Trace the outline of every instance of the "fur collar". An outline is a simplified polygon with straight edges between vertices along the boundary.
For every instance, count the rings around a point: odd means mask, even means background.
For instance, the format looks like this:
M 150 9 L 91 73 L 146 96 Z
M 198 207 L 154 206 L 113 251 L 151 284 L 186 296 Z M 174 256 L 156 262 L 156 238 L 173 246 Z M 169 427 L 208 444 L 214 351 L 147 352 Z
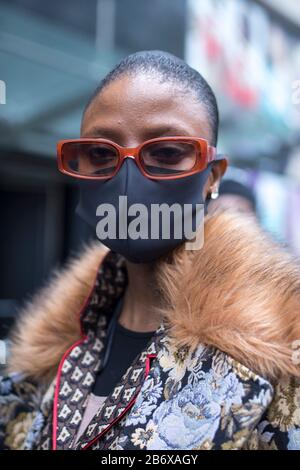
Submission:
M 293 361 L 293 342 L 300 339 L 300 267 L 293 260 L 292 256 L 273 242 L 262 231 L 252 217 L 228 212 L 206 217 L 204 247 L 198 251 L 184 251 L 184 245 L 173 252 L 172 260 L 161 260 L 157 266 L 158 277 L 165 300 L 163 311 L 169 336 L 173 338 L 178 346 L 188 346 L 194 350 L 200 343 L 211 345 L 225 352 L 260 375 L 271 380 L 287 375 L 300 376 L 300 368 Z M 78 314 L 93 285 L 99 266 L 107 251 L 96 242 L 85 248 L 81 255 L 56 274 L 50 284 L 41 291 L 20 313 L 17 328 L 13 334 L 9 370 L 22 372 L 26 375 L 39 380 L 52 377 L 63 354 L 80 335 Z

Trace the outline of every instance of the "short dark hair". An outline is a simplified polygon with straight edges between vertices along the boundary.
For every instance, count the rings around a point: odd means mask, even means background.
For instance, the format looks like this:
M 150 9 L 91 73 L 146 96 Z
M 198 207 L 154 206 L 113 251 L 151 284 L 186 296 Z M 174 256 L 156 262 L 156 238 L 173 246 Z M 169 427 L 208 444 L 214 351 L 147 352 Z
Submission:
M 219 115 L 217 103 L 214 93 L 209 85 L 199 72 L 192 68 L 185 62 L 174 55 L 164 51 L 155 50 L 153 51 L 142 51 L 131 54 L 123 59 L 103 78 L 88 102 L 84 110 L 84 114 L 96 96 L 109 84 L 124 74 L 129 74 L 137 72 L 152 72 L 160 75 L 164 80 L 178 84 L 187 92 L 195 92 L 199 101 L 205 107 L 211 128 L 212 134 L 212 145 L 216 145 L 218 136 L 219 119 Z

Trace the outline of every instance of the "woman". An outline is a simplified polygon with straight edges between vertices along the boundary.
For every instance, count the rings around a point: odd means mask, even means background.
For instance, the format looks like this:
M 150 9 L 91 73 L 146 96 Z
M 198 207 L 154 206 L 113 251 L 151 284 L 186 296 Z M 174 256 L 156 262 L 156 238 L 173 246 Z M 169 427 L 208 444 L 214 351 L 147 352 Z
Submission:
M 84 111 L 80 139 L 58 143 L 59 170 L 76 178 L 80 185 L 79 214 L 95 228 L 104 245 L 112 249 L 107 253 L 97 239 L 55 278 L 25 309 L 14 333 L 9 366 L 10 374 L 1 381 L 1 400 L 2 446 L 9 449 L 291 449 L 300 448 L 300 433 L 299 338 L 300 272 L 291 257 L 263 234 L 252 217 L 226 212 L 205 217 L 203 247 L 191 246 L 193 232 L 179 232 L 187 218 L 201 232 L 197 208 L 217 196 L 220 180 L 226 169 L 226 159 L 217 156 L 215 148 L 218 128 L 218 110 L 212 90 L 198 73 L 176 57 L 159 51 L 149 51 L 131 55 L 122 61 L 101 83 Z M 175 209 L 189 208 L 186 218 L 175 214 L 166 232 L 154 224 L 153 204 Z M 148 224 L 155 226 L 151 237 L 140 233 L 148 228 Z

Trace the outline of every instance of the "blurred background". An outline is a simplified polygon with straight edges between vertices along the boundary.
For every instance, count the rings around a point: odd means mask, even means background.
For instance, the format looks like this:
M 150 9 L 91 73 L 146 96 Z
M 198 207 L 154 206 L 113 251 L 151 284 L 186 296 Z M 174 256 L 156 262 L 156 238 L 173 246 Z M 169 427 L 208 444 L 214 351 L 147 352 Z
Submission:
M 227 177 L 249 187 L 255 197 L 257 214 L 261 222 L 275 237 L 289 245 L 296 255 L 300 253 L 300 0 L 117 0 L 71 0 L 44 2 L 36 0 L 0 0 L 0 209 L 1 213 L 0 238 L 0 338 L 6 335 L 19 306 L 46 281 L 53 269 L 61 265 L 89 239 L 91 232 L 74 213 L 77 199 L 76 188 L 71 181 L 59 174 L 56 168 L 55 144 L 58 139 L 79 137 L 81 114 L 86 101 L 103 76 L 123 57 L 132 52 L 144 49 L 163 49 L 180 56 L 204 75 L 216 93 L 221 115 L 219 151 L 229 153 L 231 166 Z

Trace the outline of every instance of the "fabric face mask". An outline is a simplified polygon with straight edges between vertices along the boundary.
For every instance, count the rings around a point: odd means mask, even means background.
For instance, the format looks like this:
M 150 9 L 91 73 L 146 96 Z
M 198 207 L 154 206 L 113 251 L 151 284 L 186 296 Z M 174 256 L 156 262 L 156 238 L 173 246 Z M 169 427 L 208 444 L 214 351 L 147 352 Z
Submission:
M 145 263 L 153 261 L 173 250 L 190 236 L 203 221 L 203 207 L 206 214 L 206 203 L 203 199 L 202 193 L 212 167 L 211 162 L 204 171 L 179 179 L 154 180 L 145 177 L 140 171 L 134 161 L 128 158 L 124 162 L 118 173 L 113 178 L 104 181 L 80 180 L 80 196 L 76 211 L 97 233 L 97 238 L 110 249 L 124 256 L 127 260 L 137 263 Z

